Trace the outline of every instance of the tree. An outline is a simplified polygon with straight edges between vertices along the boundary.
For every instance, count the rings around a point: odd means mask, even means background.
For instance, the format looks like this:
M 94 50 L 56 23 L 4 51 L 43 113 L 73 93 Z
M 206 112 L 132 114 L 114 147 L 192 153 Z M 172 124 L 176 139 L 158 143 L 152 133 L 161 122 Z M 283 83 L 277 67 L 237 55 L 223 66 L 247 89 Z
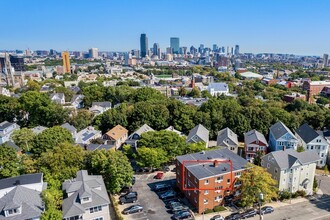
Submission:
M 74 93 L 73 91 L 67 88 L 62 86 L 59 86 L 55 88 L 55 91 L 58 93 L 63 93 L 65 97 L 65 101 L 68 102 L 70 102 L 72 100 Z
M 321 105 L 325 105 L 330 103 L 330 99 L 326 98 L 321 96 L 322 97 L 319 97 L 316 102 L 316 103 Z
M 37 160 L 34 159 L 30 156 L 32 155 L 23 154 L 20 159 L 20 161 L 22 168 L 22 173 L 27 174 L 36 173 L 38 171 Z
M 180 96 L 186 96 L 187 95 L 187 91 L 185 87 L 184 86 L 180 88 L 179 91 L 178 91 Z
M 105 88 L 103 86 L 95 85 L 90 85 L 92 86 L 83 87 L 82 90 L 84 97 L 84 104 L 86 107 L 90 107 L 92 104 L 92 102 L 100 101 L 104 101 Z
M 212 98 L 212 95 L 207 91 L 209 90 L 203 90 L 201 93 L 202 97 L 205 98 Z
M 71 133 L 66 129 L 59 126 L 55 126 L 53 127 L 45 130 L 39 134 L 38 134 L 34 140 L 34 147 L 30 151 L 34 154 L 39 155 L 42 153 L 52 149 L 60 144 L 65 142 L 69 143 L 73 143 L 73 139 Z
M 305 151 L 304 147 L 300 145 L 299 147 L 298 145 L 297 152 L 304 152 Z
M 166 97 L 160 92 L 159 91 L 149 87 L 143 87 L 138 89 L 134 92 L 133 97 L 134 102 L 149 101 L 156 101 L 165 99 Z
M 86 158 L 86 167 L 88 171 L 94 174 L 102 175 L 106 186 L 108 190 L 112 193 L 117 193 L 125 186 L 130 186 L 132 182 L 133 174 L 133 170 L 127 157 L 120 151 L 111 151 L 100 150 L 94 151 L 89 153 Z
M 28 90 L 33 91 L 40 91 L 41 85 L 40 87 L 39 83 L 33 80 L 28 80 L 27 85 Z
M 123 154 L 127 156 L 129 158 L 131 158 L 132 157 L 134 153 L 133 152 L 132 146 L 128 144 L 126 144 L 122 146 L 122 150 Z
M 62 213 L 63 212 L 59 210 L 52 207 L 48 209 L 46 209 L 46 211 L 42 214 L 41 219 L 42 220 L 58 220 L 63 218 Z
M 84 156 L 84 152 L 82 147 L 68 143 L 60 143 L 53 148 L 41 154 L 40 158 L 38 160 L 38 164 L 40 172 L 44 173 L 45 180 L 50 187 L 54 187 L 55 189 L 59 189 L 64 180 L 69 179 L 76 176 L 76 173 L 83 168 Z
M 168 159 L 165 151 L 162 149 L 151 148 L 141 147 L 142 148 L 138 148 L 136 157 L 137 165 L 141 167 L 158 168 L 160 168 L 162 164 L 168 162 Z
M 20 166 L 19 159 L 18 157 L 15 149 L 6 145 L 7 144 L 2 144 L 4 145 L 0 145 L 0 179 L 9 177 L 18 176 L 20 173 Z
M 81 109 L 83 110 L 78 110 L 78 113 L 73 115 L 73 116 L 70 121 L 71 124 L 79 131 L 85 128 L 91 124 L 94 116 L 91 112 L 85 109 Z
M 9 97 L 2 95 L 0 95 L 0 120 L 1 122 L 6 121 L 13 122 L 15 118 L 16 119 L 20 120 L 20 116 L 19 118 L 20 112 L 20 106 L 19 102 L 17 98 Z
M 258 201 L 258 197 L 259 193 L 263 193 L 264 197 L 264 201 L 268 202 L 272 199 L 278 197 L 277 188 L 277 184 L 276 180 L 272 179 L 271 174 L 267 172 L 265 168 L 249 164 L 246 170 L 244 171 L 239 179 L 242 183 L 241 194 L 241 204 L 245 207 L 251 207 L 254 203 Z
M 174 132 L 162 130 L 163 131 L 151 131 L 143 133 L 142 132 L 141 138 L 138 143 L 139 148 L 140 147 L 145 147 L 150 148 L 161 149 L 165 151 L 168 158 L 170 160 L 179 155 L 182 155 L 186 148 L 186 143 L 185 138 L 182 137 L 178 134 Z
M 196 143 L 187 143 L 186 148 L 183 154 L 187 154 L 200 152 L 204 150 L 207 150 L 206 144 L 203 142 L 200 142 Z
M 188 96 L 195 98 L 197 98 L 201 97 L 201 93 L 199 89 L 196 87 L 195 87 L 189 92 Z
M 31 150 L 34 138 L 35 138 L 35 136 L 34 132 L 30 129 L 26 128 L 21 128 L 23 129 L 16 130 L 12 133 L 11 137 L 16 145 L 21 148 L 24 152 L 28 152 Z
M 261 166 L 261 158 L 264 154 L 264 152 L 262 151 L 258 151 L 257 150 L 256 155 L 253 161 L 254 165 Z

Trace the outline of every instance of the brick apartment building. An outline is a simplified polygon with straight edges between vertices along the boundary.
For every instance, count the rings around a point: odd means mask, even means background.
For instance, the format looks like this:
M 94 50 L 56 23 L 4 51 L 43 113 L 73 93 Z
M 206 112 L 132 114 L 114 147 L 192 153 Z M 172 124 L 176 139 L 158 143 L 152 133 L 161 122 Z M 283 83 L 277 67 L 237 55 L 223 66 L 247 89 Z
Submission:
M 314 102 L 313 101 L 313 96 L 315 95 L 319 95 L 322 90 L 327 86 L 330 86 L 330 81 L 304 81 L 302 86 L 303 90 L 307 90 L 307 96 L 306 100 L 310 103 Z
M 197 153 L 180 156 L 176 157 L 176 183 L 185 196 L 196 209 L 200 213 L 207 209 L 212 209 L 217 206 L 224 204 L 225 196 L 234 195 L 234 199 L 240 195 L 240 182 L 237 180 L 245 169 L 248 162 L 244 159 L 231 151 L 227 149 L 216 149 L 218 150 L 205 151 Z M 199 189 L 197 190 L 186 190 L 183 188 L 190 189 Z M 232 173 L 230 163 L 231 160 L 232 166 Z M 186 162 L 188 161 L 195 161 L 193 162 Z

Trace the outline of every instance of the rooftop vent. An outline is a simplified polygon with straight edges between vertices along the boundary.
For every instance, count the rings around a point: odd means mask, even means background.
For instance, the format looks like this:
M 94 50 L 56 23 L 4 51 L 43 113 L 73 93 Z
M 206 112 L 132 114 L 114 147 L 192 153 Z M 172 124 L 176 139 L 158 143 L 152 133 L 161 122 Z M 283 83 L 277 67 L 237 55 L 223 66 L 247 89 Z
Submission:
M 205 154 L 205 153 L 204 149 L 201 153 L 201 154 Z

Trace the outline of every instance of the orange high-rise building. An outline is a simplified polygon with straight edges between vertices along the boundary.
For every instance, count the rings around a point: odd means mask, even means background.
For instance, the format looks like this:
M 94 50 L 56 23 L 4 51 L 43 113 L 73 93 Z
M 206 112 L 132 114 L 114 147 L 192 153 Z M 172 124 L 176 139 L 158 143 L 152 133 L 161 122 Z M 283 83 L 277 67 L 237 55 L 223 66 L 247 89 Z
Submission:
M 64 73 L 71 73 L 70 58 L 69 52 L 67 51 L 63 52 L 62 51 L 63 66 Z

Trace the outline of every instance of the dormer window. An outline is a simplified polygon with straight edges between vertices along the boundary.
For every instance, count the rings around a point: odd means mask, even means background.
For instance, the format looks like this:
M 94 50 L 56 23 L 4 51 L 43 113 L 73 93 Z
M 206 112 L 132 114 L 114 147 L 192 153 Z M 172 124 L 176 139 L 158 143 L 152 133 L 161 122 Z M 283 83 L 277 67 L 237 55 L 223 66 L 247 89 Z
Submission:
M 81 198 L 81 204 L 82 204 L 86 203 L 91 202 L 91 198 L 89 197 L 83 197 L 85 198 Z
M 13 209 L 5 210 L 5 215 L 6 217 L 15 215 L 20 214 L 21 214 L 21 208 L 17 208 Z

